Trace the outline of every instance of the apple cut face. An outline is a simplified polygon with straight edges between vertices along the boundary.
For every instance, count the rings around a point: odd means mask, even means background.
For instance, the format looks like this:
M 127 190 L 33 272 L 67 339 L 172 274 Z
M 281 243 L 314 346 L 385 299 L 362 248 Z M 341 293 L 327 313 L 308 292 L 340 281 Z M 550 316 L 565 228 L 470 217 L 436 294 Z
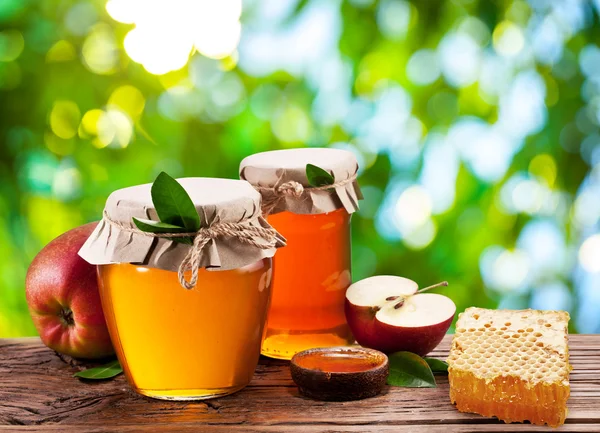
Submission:
M 390 302 L 388 299 L 392 297 L 400 297 L 403 295 L 412 295 L 416 293 L 418 289 L 417 283 L 409 279 L 395 276 L 376 276 L 364 279 L 353 284 L 349 287 L 346 293 L 346 298 L 351 304 L 361 307 L 381 307 Z
M 451 299 L 443 295 L 430 293 L 423 293 L 407 297 L 401 307 L 395 308 L 395 303 L 388 303 L 377 312 L 375 318 L 379 321 L 388 325 L 398 327 L 425 327 L 435 325 L 448 319 L 453 317 L 457 308 Z
M 454 317 L 456 309 L 455 304 L 446 296 L 430 293 L 417 293 L 418 287 L 414 281 L 405 278 L 392 276 L 378 276 L 365 279 L 354 284 L 347 290 L 345 309 L 347 321 L 358 343 L 363 346 L 389 353 L 400 351 L 408 351 L 424 356 L 438 345 L 447 331 Z

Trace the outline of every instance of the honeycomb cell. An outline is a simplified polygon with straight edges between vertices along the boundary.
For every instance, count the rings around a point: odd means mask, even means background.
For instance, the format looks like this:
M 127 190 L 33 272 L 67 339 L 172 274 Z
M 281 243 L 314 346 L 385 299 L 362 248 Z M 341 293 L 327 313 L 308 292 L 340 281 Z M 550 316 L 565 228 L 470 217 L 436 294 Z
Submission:
M 562 425 L 566 417 L 566 403 L 570 393 L 567 336 L 569 316 L 567 312 L 526 310 L 518 311 L 469 308 L 459 316 L 457 327 L 448 361 L 449 366 L 450 398 L 460 411 L 478 413 L 485 416 L 495 416 L 506 422 L 522 422 L 527 420 L 534 424 L 556 426 Z M 478 324 L 485 323 L 483 327 L 475 328 Z

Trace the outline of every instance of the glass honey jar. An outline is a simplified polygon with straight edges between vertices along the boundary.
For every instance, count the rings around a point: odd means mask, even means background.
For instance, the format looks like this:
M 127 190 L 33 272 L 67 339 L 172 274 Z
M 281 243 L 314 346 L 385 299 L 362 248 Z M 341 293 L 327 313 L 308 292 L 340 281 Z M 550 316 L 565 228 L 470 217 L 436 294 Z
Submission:
M 261 196 L 246 181 L 200 178 L 185 178 L 178 181 L 191 198 L 200 217 L 201 225 L 192 245 L 141 231 L 132 223 L 132 217 L 144 220 L 159 221 L 158 216 L 151 198 L 151 185 L 142 185 L 115 191 L 107 200 L 103 219 L 80 251 L 80 255 L 89 262 L 97 265 L 101 299 L 113 345 L 128 381 L 136 392 L 154 398 L 176 400 L 195 400 L 221 396 L 240 390 L 250 382 L 258 361 L 262 334 L 270 299 L 272 275 L 272 257 L 277 247 L 284 245 L 283 240 L 260 215 Z M 192 251 L 204 243 L 197 251 L 199 257 L 196 280 L 192 288 L 189 283 L 193 269 L 180 267 Z M 202 242 L 195 242 L 200 235 Z M 250 235 L 251 243 L 245 240 Z
M 358 165 L 353 153 L 344 150 L 324 148 L 303 148 L 266 152 L 252 155 L 244 159 L 240 166 L 240 177 L 250 182 L 263 196 L 263 211 L 269 223 L 287 239 L 287 246 L 274 256 L 274 271 L 273 292 L 262 344 L 262 354 L 273 358 L 290 359 L 296 353 L 309 348 L 347 345 L 355 342 L 346 321 L 344 311 L 345 293 L 351 282 L 351 239 L 350 226 L 351 214 L 358 209 L 358 200 L 362 198 L 356 179 Z M 311 164 L 324 170 L 331 175 L 333 184 L 317 186 L 311 184 L 306 171 L 307 164 Z

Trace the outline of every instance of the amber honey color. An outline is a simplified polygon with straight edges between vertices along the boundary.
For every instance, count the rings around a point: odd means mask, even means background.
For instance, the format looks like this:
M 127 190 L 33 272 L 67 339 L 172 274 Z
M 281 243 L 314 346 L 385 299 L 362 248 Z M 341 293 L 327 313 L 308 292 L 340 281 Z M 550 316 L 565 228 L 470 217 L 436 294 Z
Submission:
M 287 246 L 279 250 L 274 258 L 274 275 L 272 301 L 268 316 L 261 353 L 267 356 L 276 358 L 289 359 L 296 353 L 310 348 L 320 347 L 341 346 L 353 343 L 353 338 L 345 319 L 344 310 L 345 291 L 351 283 L 350 216 L 343 208 L 327 214 L 301 215 L 285 212 L 268 216 L 269 223 L 287 239 Z
M 333 373 L 350 373 L 367 371 L 372 369 L 381 365 L 381 360 L 371 356 L 351 352 L 347 353 L 337 352 L 328 353 L 320 352 L 314 352 L 307 355 L 299 357 L 296 363 L 299 367 Z
M 261 336 L 270 295 L 271 259 L 265 259 L 255 264 L 230 271 L 214 271 L 200 270 L 197 287 L 188 291 L 179 285 L 177 273 L 128 264 L 99 265 L 99 279 L 102 302 L 112 340 L 128 381 L 137 392 L 151 397 L 178 400 L 210 398 L 235 392 L 248 384 L 252 378 L 259 356 Z

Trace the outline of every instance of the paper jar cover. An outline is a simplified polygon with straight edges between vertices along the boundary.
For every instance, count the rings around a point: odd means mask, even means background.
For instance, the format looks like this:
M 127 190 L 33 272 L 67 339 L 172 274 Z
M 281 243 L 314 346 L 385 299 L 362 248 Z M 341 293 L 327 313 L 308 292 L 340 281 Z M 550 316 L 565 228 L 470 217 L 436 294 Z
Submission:
M 358 164 L 355 156 L 350 152 L 345 150 L 328 148 L 301 148 L 294 149 L 272 151 L 255 154 L 247 157 L 240 163 L 240 178 L 246 180 L 259 189 L 263 195 L 263 199 L 267 201 L 273 194 L 272 190 L 285 183 L 291 181 L 297 182 L 303 186 L 303 192 L 299 197 L 289 196 L 282 196 L 270 213 L 288 211 L 298 214 L 316 214 L 332 212 L 343 207 L 349 214 L 359 209 L 358 201 L 363 198 L 356 178 L 352 181 L 328 190 L 312 190 L 306 175 L 306 164 L 312 164 L 318 166 L 333 175 L 335 183 L 342 182 L 356 176 L 358 169 Z
M 191 246 L 167 239 L 147 236 L 123 230 L 103 218 L 80 250 L 79 255 L 91 264 L 133 263 L 176 272 Z M 178 180 L 193 201 L 200 216 L 201 226 L 205 227 L 219 223 L 245 223 L 259 227 L 272 228 L 260 214 L 261 195 L 248 183 L 240 180 L 205 178 L 183 178 Z M 275 248 L 261 249 L 243 242 L 234 237 L 221 237 L 211 239 L 202 251 L 200 266 L 225 270 L 242 267 L 274 255 L 276 248 L 285 245 L 283 237 L 278 236 Z M 108 197 L 104 212 L 114 221 L 136 229 L 132 218 L 160 221 L 151 199 L 151 184 L 144 184 L 115 191 Z

